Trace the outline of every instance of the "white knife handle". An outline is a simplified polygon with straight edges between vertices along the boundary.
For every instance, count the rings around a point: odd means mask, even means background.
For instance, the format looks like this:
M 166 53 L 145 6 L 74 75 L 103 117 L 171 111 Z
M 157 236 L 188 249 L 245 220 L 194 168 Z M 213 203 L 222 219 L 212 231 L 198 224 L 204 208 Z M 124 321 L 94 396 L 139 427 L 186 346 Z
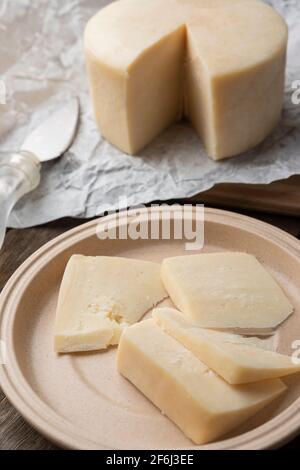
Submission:
M 28 152 L 20 152 L 12 153 L 0 152 L 0 250 L 4 240 L 7 223 L 10 213 L 17 201 L 27 193 L 35 189 L 38 185 L 40 181 L 40 162 L 34 155 Z

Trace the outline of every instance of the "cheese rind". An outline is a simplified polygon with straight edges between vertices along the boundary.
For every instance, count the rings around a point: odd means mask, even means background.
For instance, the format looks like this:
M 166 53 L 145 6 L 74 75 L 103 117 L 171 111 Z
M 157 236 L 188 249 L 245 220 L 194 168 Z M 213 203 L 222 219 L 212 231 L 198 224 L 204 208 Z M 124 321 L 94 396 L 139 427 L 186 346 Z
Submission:
M 164 259 L 162 264 L 161 275 L 165 287 L 175 306 L 197 325 L 206 328 L 234 330 L 241 333 L 252 334 L 270 333 L 293 312 L 293 308 L 285 294 L 273 278 L 254 256 L 243 253 L 235 253 L 226 252 L 222 253 L 203 254 Z
M 214 440 L 233 429 L 264 407 L 286 390 L 285 386 L 278 378 L 254 384 L 235 386 L 231 386 L 211 371 L 189 351 L 173 338 L 165 333 L 150 319 L 128 328 L 124 331 L 118 348 L 117 365 L 119 372 L 130 381 L 165 414 L 196 444 L 203 444 Z
M 228 342 L 226 333 L 220 333 L 216 336 L 214 332 L 200 328 L 187 321 L 185 317 L 179 312 L 173 309 L 163 308 L 153 309 L 153 317 L 155 322 L 167 333 L 173 337 L 193 353 L 196 357 L 202 361 L 230 384 L 239 384 L 256 382 L 272 378 L 282 377 L 300 372 L 300 365 L 293 362 L 291 357 L 258 348 L 251 344 L 248 340 L 248 338 L 238 337 L 235 344 L 232 340 Z
M 70 258 L 66 268 L 60 290 L 55 323 L 55 349 L 59 352 L 70 352 L 102 349 L 112 345 L 118 344 L 123 329 L 140 319 L 148 310 L 154 306 L 166 296 L 159 276 L 160 264 L 144 261 L 113 257 L 87 257 L 75 255 Z
M 282 109 L 287 41 L 287 28 L 285 22 L 272 8 L 260 1 L 254 0 L 123 0 L 112 3 L 103 9 L 88 22 L 85 33 L 85 43 L 86 59 L 92 97 L 97 123 L 104 137 L 126 153 L 136 154 L 168 126 L 185 115 L 192 123 L 206 146 L 209 155 L 216 160 L 239 154 L 261 142 L 270 132 L 279 120 Z

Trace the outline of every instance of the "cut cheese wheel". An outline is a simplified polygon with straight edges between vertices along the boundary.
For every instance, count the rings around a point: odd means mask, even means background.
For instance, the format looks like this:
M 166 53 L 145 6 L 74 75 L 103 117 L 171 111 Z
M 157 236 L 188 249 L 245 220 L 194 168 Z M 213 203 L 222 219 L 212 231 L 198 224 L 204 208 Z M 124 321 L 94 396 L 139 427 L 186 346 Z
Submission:
M 184 115 L 189 119 L 205 144 L 208 154 L 216 160 L 236 155 L 249 149 L 261 142 L 272 130 L 278 121 L 282 110 L 287 41 L 287 28 L 285 22 L 271 7 L 257 0 L 122 0 L 113 3 L 103 9 L 90 20 L 85 30 L 85 51 L 92 98 L 97 122 L 104 137 L 121 150 L 130 154 L 136 154 L 166 128 Z
M 161 276 L 166 289 L 176 307 L 199 326 L 207 328 L 236 330 L 241 333 L 252 334 L 267 334 L 271 332 L 287 318 L 292 313 L 293 308 L 285 294 L 269 273 L 257 260 L 254 256 L 244 253 L 226 253 L 203 254 L 164 259 L 162 265 Z
M 191 439 L 195 444 L 204 444 L 218 438 L 236 427 L 268 404 L 286 390 L 285 386 L 278 378 L 253 384 L 234 386 L 230 385 L 211 371 L 187 349 L 157 326 L 151 318 L 125 330 L 120 341 L 117 357 L 117 366 L 120 373 L 129 380 Z
M 241 337 L 234 343 L 226 340 L 226 333 L 218 333 L 217 338 L 214 333 L 200 328 L 187 321 L 180 312 L 173 309 L 163 308 L 153 310 L 153 317 L 156 323 L 167 333 L 176 339 L 209 367 L 231 384 L 241 384 L 260 381 L 272 378 L 276 378 L 285 376 L 300 372 L 300 364 L 294 363 L 291 357 L 262 349 L 247 344 L 247 339 Z
M 62 353 L 70 352 L 96 350 L 106 348 L 110 345 L 118 344 L 122 332 L 125 327 L 137 321 L 149 310 L 165 297 L 166 295 L 159 277 L 160 265 L 156 263 L 115 257 L 86 257 L 79 255 L 74 255 L 70 259 L 66 268 L 60 290 L 55 325 L 55 350 Z

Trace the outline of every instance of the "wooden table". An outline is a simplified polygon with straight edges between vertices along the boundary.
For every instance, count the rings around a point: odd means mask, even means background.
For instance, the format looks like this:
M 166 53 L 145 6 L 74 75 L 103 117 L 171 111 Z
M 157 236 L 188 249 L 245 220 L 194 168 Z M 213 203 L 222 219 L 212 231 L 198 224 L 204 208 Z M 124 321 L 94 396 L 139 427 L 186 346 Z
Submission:
M 9 278 L 25 259 L 44 244 L 58 235 L 84 222 L 83 220 L 64 219 L 59 221 L 35 228 L 23 230 L 9 230 L 6 238 L 4 247 L 0 254 L 0 291 L 2 289 Z M 4 450 L 13 449 L 30 449 L 34 450 L 49 449 L 55 449 L 55 447 L 34 430 L 30 425 L 26 423 L 20 415 L 10 404 L 0 389 L 0 449 Z M 245 212 L 246 214 L 268 222 L 285 230 L 300 239 L 300 218 L 296 218 L 277 215 L 272 215 L 261 213 Z M 284 447 L 284 449 L 293 449 L 300 448 L 300 435 L 294 440 Z

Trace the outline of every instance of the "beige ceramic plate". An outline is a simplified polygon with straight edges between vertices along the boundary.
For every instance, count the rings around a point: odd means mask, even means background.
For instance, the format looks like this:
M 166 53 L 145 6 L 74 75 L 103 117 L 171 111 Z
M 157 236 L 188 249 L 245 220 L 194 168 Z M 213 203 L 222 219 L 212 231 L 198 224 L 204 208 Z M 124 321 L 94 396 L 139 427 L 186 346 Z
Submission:
M 1 315 L 0 336 L 7 346 L 7 365 L 0 367 L 0 383 L 11 402 L 33 426 L 50 439 L 62 447 L 77 449 L 158 449 L 176 448 L 197 449 L 190 441 L 140 393 L 115 371 L 115 348 L 105 352 L 58 356 L 53 352 L 53 325 L 58 291 L 66 263 L 72 254 L 121 256 L 160 262 L 166 256 L 184 254 L 184 241 L 133 241 L 129 240 L 101 241 L 95 236 L 97 221 L 93 221 L 64 234 L 46 245 L 27 260 L 12 277 L 1 295 L 0 309 Z M 300 244 L 296 239 L 277 229 L 259 221 L 227 212 L 209 209 L 205 211 L 205 252 L 231 250 L 243 251 L 255 254 L 280 283 L 295 307 L 295 312 L 279 330 L 279 352 L 291 354 L 291 342 L 300 338 Z M 284 380 L 289 386 L 289 392 L 284 398 L 273 404 L 223 440 L 201 447 L 208 449 L 261 449 L 278 446 L 296 434 L 300 424 L 300 377 Z

